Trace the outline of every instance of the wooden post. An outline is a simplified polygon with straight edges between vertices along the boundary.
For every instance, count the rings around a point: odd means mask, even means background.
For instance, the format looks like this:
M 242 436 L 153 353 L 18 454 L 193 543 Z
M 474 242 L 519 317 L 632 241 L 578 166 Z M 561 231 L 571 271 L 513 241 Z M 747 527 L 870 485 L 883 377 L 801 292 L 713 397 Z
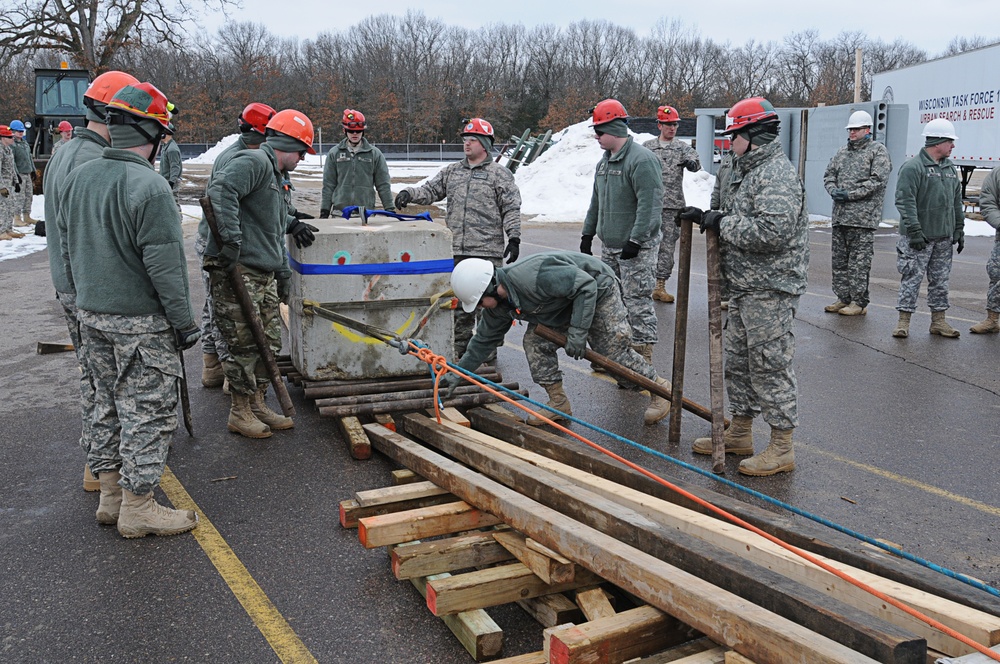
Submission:
M 708 291 L 710 382 L 711 428 L 713 472 L 717 474 L 725 474 L 725 454 L 723 438 L 724 402 L 724 383 L 721 305 L 722 284 L 720 267 L 718 231 L 710 230 L 706 232 L 707 255 L 706 260 Z
M 683 405 L 683 393 L 689 296 L 692 235 L 693 223 L 689 220 L 681 220 L 680 249 L 677 266 L 678 274 L 675 319 L 673 365 L 671 383 L 672 393 L 668 440 L 671 444 L 680 442 L 681 412 Z

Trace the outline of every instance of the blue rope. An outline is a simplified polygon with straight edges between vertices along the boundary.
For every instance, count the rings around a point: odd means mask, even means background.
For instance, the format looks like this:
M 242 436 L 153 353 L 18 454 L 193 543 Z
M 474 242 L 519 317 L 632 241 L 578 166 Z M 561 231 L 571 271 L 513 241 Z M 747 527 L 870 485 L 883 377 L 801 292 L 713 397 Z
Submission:
M 746 493 L 773 505 L 780 507 L 898 556 L 1000 598 L 1000 590 L 972 578 L 886 544 L 873 538 L 801 509 L 739 484 L 701 468 L 680 460 L 560 411 L 540 402 L 531 399 L 449 363 L 450 367 L 481 382 L 506 393 L 515 399 L 523 401 L 557 414 L 571 421 L 642 451 L 719 482 L 727 486 Z

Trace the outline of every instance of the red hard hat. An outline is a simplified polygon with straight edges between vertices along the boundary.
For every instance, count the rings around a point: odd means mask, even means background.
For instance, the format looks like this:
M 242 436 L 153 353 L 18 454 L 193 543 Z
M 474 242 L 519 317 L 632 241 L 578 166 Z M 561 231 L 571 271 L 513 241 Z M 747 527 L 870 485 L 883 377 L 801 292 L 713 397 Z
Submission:
M 343 112 L 342 125 L 345 129 L 358 130 L 366 130 L 366 123 L 365 116 L 359 111 L 352 109 L 345 109 Z
M 629 117 L 625 108 L 618 100 L 612 99 L 607 99 L 600 102 L 592 110 L 593 126 L 598 126 L 612 121 L 616 119 L 626 119 Z
M 665 105 L 659 107 L 657 111 L 657 118 L 658 122 L 679 122 L 679 115 L 675 108 Z
M 724 133 L 731 134 L 735 133 L 742 129 L 766 122 L 776 122 L 779 118 L 772 104 L 763 97 L 753 97 L 739 101 L 727 112 L 726 121 L 727 125 Z
M 68 121 L 64 120 L 59 123 L 58 128 L 58 132 L 68 131 L 72 131 L 73 127 Z
M 0 125 L 0 137 L 9 137 L 13 138 L 13 134 L 8 125 Z
M 312 145 L 314 134 L 313 126 L 310 120 L 305 114 L 293 109 L 287 109 L 278 112 L 267 122 L 266 129 L 281 133 L 296 139 L 305 145 L 308 154 L 317 154 Z
M 491 123 L 481 118 L 473 118 L 466 121 L 460 133 L 462 136 L 471 135 L 479 135 L 487 137 L 492 141 L 494 138 L 494 130 Z
M 266 134 L 266 128 L 269 121 L 276 113 L 275 109 L 263 103 L 254 102 L 247 105 L 243 110 L 239 117 L 240 129 L 242 132 L 255 131 L 262 135 Z
M 169 134 L 173 134 L 173 127 L 170 122 L 171 115 L 168 109 L 168 101 L 165 95 L 151 83 L 144 82 L 127 86 L 118 91 L 107 105 L 109 110 L 113 109 L 137 117 L 155 120 Z M 136 90 L 146 94 L 137 96 Z M 148 101 L 144 98 L 148 96 Z M 142 102 L 138 103 L 141 98 Z
M 84 94 L 85 99 L 90 99 L 105 104 L 109 103 L 117 92 L 126 86 L 139 84 L 139 80 L 133 76 L 121 71 L 113 70 L 104 73 L 95 78 Z

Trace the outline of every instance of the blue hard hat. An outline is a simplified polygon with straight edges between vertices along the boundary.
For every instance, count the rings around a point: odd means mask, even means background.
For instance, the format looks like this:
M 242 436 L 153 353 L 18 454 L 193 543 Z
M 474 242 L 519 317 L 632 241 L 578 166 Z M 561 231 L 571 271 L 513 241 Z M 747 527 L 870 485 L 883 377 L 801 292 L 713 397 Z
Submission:
M 15 120 L 10 123 L 9 127 L 13 131 L 25 131 L 25 127 L 24 123 L 20 120 Z

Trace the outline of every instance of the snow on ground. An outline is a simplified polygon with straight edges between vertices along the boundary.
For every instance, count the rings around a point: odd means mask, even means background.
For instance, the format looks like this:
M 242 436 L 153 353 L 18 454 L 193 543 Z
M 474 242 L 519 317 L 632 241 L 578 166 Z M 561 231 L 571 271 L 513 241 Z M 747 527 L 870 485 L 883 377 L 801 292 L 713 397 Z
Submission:
M 184 160 L 184 163 L 199 164 L 213 164 L 218 155 L 239 138 L 239 134 L 231 134 L 221 139 L 218 143 L 208 150 L 200 155 L 190 159 Z

